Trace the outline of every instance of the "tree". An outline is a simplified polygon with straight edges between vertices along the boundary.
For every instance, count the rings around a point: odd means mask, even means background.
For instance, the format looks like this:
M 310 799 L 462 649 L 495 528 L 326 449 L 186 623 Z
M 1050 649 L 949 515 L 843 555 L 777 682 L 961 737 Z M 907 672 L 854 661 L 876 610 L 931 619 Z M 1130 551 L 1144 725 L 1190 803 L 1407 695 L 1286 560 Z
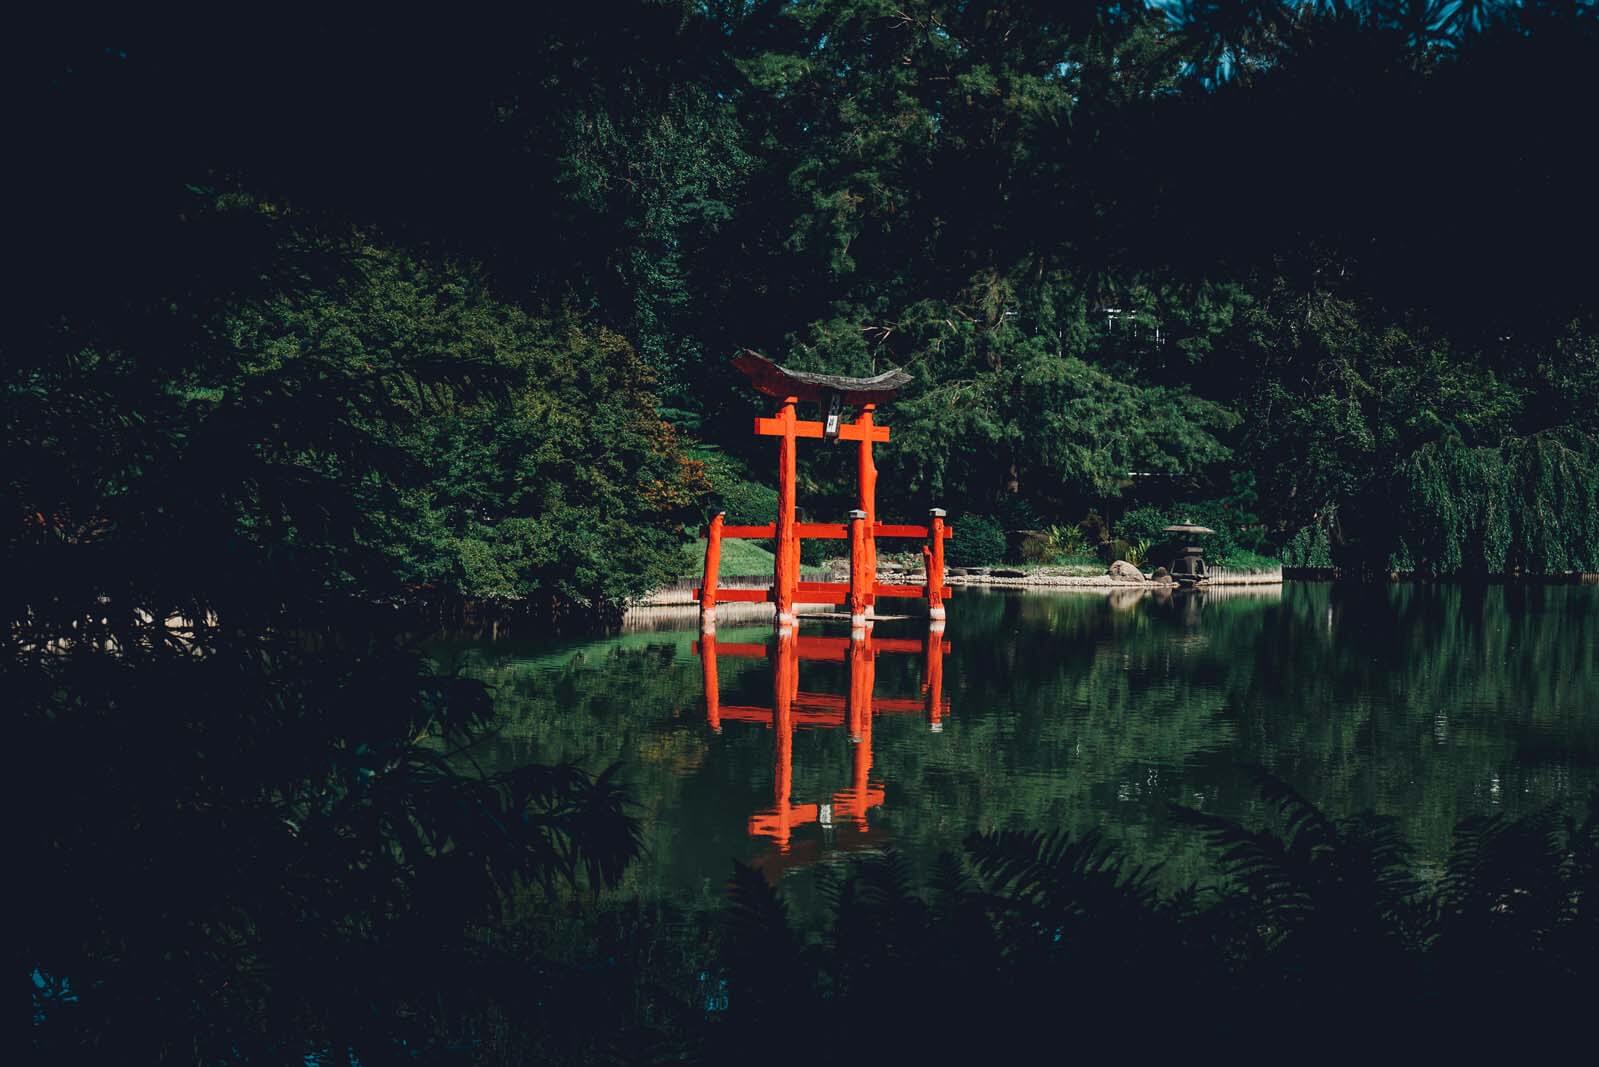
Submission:
M 436 587 L 457 596 L 604 617 L 676 572 L 683 522 L 696 514 L 705 483 L 698 466 L 681 454 L 675 432 L 657 417 L 653 372 L 618 334 L 586 325 L 568 309 L 541 320 L 494 296 L 479 271 L 453 262 L 433 263 L 357 233 L 328 242 L 323 251 L 343 264 L 336 273 L 225 311 L 222 330 L 232 351 L 223 376 L 196 380 L 195 388 L 222 408 L 254 395 L 303 397 L 308 383 L 373 377 L 394 412 L 348 409 L 326 416 L 370 435 L 366 453 L 332 474 L 348 487 L 364 521 L 361 541 L 380 553 L 391 576 L 405 585 Z M 328 469 L 327 459 L 312 448 L 289 447 L 279 461 Z M 421 367 L 440 377 L 428 388 L 396 373 Z M 382 449 L 390 452 L 390 465 L 363 464 Z
M 279 1060 L 334 1049 L 371 1061 L 461 1039 L 468 1017 L 511 988 L 564 987 L 537 963 L 478 951 L 467 933 L 518 899 L 614 885 L 637 846 L 638 828 L 611 776 L 535 764 L 484 774 L 463 753 L 495 715 L 481 686 L 434 673 L 417 649 L 413 620 L 387 605 L 407 578 L 449 556 L 469 579 L 470 547 L 428 541 L 437 485 L 449 479 L 481 542 L 504 552 L 503 486 L 571 504 L 534 513 L 553 520 L 542 557 L 518 561 L 513 578 L 560 596 L 616 597 L 666 551 L 691 473 L 654 414 L 637 361 L 617 338 L 574 323 L 544 324 L 492 299 L 465 269 L 431 265 L 351 231 L 323 232 L 266 201 L 226 196 L 173 229 L 174 242 L 204 243 L 208 229 L 257 237 L 221 277 L 157 278 L 145 330 L 121 330 L 121 310 L 8 339 L 0 386 L 4 439 L 5 558 L 16 574 L 0 604 L 6 624 L 0 666 L 30 758 L 17 783 L 24 796 L 57 797 L 27 821 L 20 858 L 33 871 L 22 907 L 30 919 L 17 956 L 33 977 L 35 1051 L 61 1057 L 109 1044 L 151 1061 L 178 1055 Z M 430 455 L 425 447 L 474 435 L 496 446 L 487 456 Z M 537 446 L 545 450 L 507 475 L 499 454 Z M 579 396 L 592 411 L 561 411 Z

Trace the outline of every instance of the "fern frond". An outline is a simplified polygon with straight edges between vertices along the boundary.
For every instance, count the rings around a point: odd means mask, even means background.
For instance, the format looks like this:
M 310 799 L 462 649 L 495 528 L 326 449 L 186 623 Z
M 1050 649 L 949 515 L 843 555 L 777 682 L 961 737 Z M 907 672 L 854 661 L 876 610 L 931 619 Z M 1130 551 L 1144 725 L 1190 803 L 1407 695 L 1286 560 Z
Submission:
M 1274 807 L 1283 821 L 1284 836 L 1293 851 L 1309 856 L 1323 849 L 1336 848 L 1340 837 L 1335 823 L 1316 806 L 1283 780 L 1261 768 L 1254 768 L 1250 777 L 1261 797 Z

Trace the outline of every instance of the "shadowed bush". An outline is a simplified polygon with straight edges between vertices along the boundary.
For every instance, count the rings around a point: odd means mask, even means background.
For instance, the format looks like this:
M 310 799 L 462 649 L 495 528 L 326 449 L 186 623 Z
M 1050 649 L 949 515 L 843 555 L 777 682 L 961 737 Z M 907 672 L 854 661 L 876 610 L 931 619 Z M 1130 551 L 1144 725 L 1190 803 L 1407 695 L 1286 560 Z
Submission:
M 1003 561 L 1006 553 L 1006 540 L 1004 531 L 996 521 L 984 515 L 966 514 L 953 523 L 953 534 L 945 551 L 948 564 L 962 566 L 987 565 Z

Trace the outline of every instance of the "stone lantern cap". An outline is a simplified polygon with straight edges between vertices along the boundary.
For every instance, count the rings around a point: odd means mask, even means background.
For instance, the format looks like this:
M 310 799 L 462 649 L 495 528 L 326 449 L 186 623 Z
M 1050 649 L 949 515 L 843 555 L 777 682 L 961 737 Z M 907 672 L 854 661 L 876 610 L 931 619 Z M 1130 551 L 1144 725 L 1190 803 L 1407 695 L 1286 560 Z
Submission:
M 1190 523 L 1168 525 L 1162 529 L 1162 533 L 1175 534 L 1185 534 L 1202 535 L 1215 534 L 1214 529 Z

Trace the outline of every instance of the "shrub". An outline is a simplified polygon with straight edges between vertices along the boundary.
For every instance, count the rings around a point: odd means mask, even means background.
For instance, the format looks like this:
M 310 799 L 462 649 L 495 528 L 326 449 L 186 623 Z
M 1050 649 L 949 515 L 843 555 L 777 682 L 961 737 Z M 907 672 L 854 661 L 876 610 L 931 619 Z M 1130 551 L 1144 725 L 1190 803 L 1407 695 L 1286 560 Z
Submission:
M 713 481 L 713 510 L 725 510 L 727 522 L 739 524 L 757 524 L 775 522 L 777 515 L 777 492 L 773 488 L 750 481 L 738 480 L 717 484 Z
M 1072 525 L 1068 526 L 1050 526 L 1047 532 L 1053 548 L 1058 556 L 1077 556 L 1083 554 L 1088 546 L 1084 532 L 1080 526 Z
M 947 548 L 946 557 L 950 564 L 964 566 L 993 564 L 1004 560 L 1006 549 L 1006 541 L 1003 529 L 994 519 L 981 515 L 966 515 L 954 523 L 954 533 Z
M 1086 547 L 1091 550 L 1110 539 L 1109 523 L 1095 510 L 1091 510 L 1077 523 L 1077 527 L 1082 533 Z
M 1281 556 L 1283 564 L 1287 567 L 1324 569 L 1332 566 L 1330 537 L 1325 526 L 1319 522 L 1300 529 L 1284 547 Z
M 1161 532 L 1164 527 L 1173 524 L 1172 513 L 1164 509 L 1146 505 L 1129 510 L 1115 524 L 1116 535 L 1130 542 L 1141 540 L 1156 542 L 1168 539 L 1168 535 Z
M 745 463 L 713 446 L 703 446 L 690 453 L 702 466 L 710 488 L 707 501 L 707 519 L 717 511 L 726 511 L 726 522 L 737 524 L 758 524 L 775 522 L 777 513 L 777 493 L 775 489 L 760 482 L 751 480 Z
M 1131 541 L 1124 538 L 1119 538 L 1103 546 L 1107 557 L 1105 562 L 1125 561 L 1139 567 L 1143 567 L 1151 548 L 1151 542 L 1146 539 Z
M 1140 539 L 1131 543 L 1129 551 L 1122 558 L 1137 567 L 1143 567 L 1153 543 L 1148 539 Z
M 1023 537 L 1020 543 L 1019 555 L 1022 562 L 1043 564 L 1053 562 L 1056 554 L 1052 547 L 1046 534 L 1034 532 Z
M 831 541 L 811 539 L 803 539 L 801 543 L 801 562 L 803 566 L 821 566 L 830 559 L 848 556 L 848 541 Z
M 1041 531 L 1037 531 L 1022 540 L 1020 548 L 1021 560 L 1032 563 L 1060 564 L 1084 555 L 1088 550 L 1082 530 L 1077 526 L 1052 525 Z

